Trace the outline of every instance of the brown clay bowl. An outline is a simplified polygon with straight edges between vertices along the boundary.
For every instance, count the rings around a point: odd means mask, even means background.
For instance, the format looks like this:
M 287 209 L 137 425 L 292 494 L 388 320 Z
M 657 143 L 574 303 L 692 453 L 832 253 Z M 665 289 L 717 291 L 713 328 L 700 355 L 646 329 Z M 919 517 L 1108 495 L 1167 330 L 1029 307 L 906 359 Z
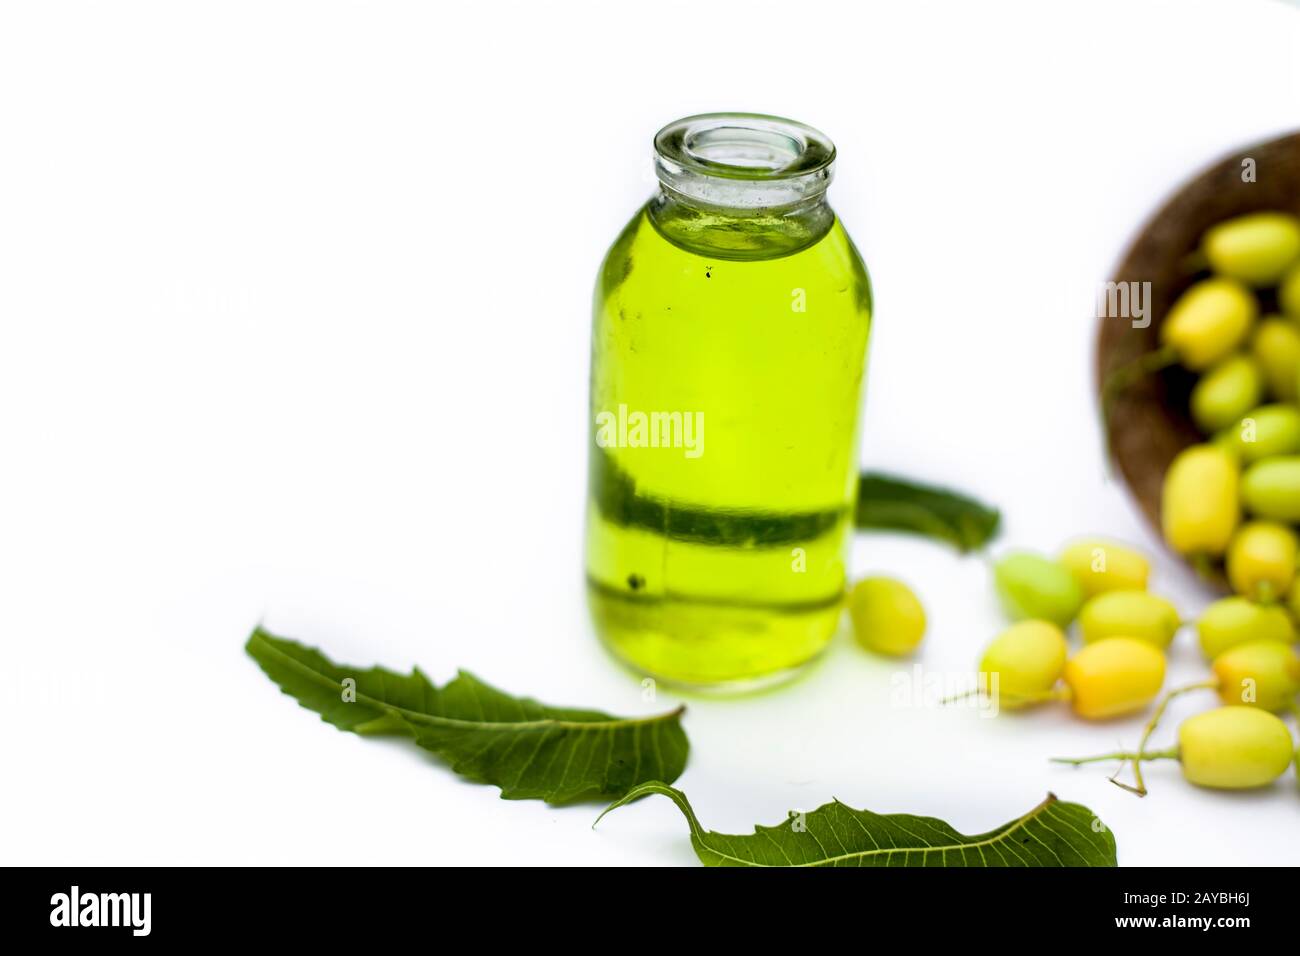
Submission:
M 1140 231 L 1123 256 L 1112 279 L 1113 283 L 1150 282 L 1149 327 L 1139 329 L 1129 317 L 1100 318 L 1096 362 L 1096 386 L 1100 397 L 1102 385 L 1112 373 L 1158 347 L 1159 329 L 1172 303 L 1187 287 L 1208 273 L 1195 271 L 1195 254 L 1205 229 L 1227 218 L 1256 211 L 1281 210 L 1300 215 L 1300 132 L 1239 149 L 1195 176 L 1168 199 Z M 1171 461 L 1184 447 L 1204 440 L 1190 419 L 1188 402 L 1196 377 L 1182 368 L 1171 368 L 1141 379 L 1112 398 L 1106 418 L 1109 454 L 1151 526 L 1159 533 L 1163 477 Z M 1255 182 L 1243 181 L 1243 160 L 1255 160 Z M 1276 311 L 1270 289 L 1260 294 L 1264 311 Z

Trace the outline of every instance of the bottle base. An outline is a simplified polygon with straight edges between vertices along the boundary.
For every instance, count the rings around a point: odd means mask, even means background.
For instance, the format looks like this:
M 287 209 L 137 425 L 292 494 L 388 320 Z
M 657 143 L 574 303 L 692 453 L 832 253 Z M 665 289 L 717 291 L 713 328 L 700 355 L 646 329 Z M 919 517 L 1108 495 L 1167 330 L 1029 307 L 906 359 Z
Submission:
M 762 689 L 791 680 L 827 647 L 837 628 L 843 605 L 839 595 L 821 602 L 792 605 L 766 605 L 706 602 L 659 596 L 632 596 L 589 581 L 587 591 L 591 618 L 602 643 L 621 662 L 639 674 L 669 686 L 713 693 L 736 694 Z

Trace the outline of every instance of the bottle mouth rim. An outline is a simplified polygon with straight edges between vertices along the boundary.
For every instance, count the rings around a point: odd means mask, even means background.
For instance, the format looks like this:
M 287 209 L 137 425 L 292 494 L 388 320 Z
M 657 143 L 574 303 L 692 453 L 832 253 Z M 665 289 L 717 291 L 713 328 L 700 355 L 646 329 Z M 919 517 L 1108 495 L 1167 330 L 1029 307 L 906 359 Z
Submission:
M 829 172 L 835 160 L 835 147 L 827 136 L 810 126 L 791 119 L 761 114 L 737 112 L 716 112 L 685 117 L 663 127 L 656 135 L 654 141 L 658 169 L 678 174 L 689 173 L 726 180 L 773 182 L 809 177 L 829 179 Z

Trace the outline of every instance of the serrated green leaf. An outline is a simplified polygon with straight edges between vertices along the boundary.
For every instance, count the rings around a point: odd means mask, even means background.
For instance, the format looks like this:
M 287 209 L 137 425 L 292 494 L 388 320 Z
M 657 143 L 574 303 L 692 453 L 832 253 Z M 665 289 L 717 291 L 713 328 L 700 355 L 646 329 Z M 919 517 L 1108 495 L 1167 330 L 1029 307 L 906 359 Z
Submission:
M 365 734 L 399 734 L 411 737 L 421 746 L 441 756 L 458 774 L 500 787 L 505 799 L 541 799 L 551 803 L 620 795 L 641 782 L 676 779 L 684 768 L 689 744 L 679 721 L 684 708 L 650 718 L 622 719 L 599 711 L 547 706 L 529 698 L 516 698 L 494 688 L 465 671 L 440 689 L 416 668 L 408 676 L 377 667 L 365 669 L 334 663 L 314 649 L 257 628 L 249 638 L 245 650 L 283 691 L 339 729 Z
M 1115 838 L 1085 806 L 1061 802 L 1052 794 L 1025 815 L 986 834 L 964 836 L 940 819 L 902 814 L 883 815 L 853 809 L 836 800 L 808 813 L 792 814 L 785 823 L 771 827 L 757 826 L 753 835 L 726 835 L 703 829 L 683 792 L 658 781 L 641 784 L 612 804 L 597 818 L 644 796 L 658 794 L 671 798 L 687 819 L 696 856 L 707 866 L 934 866 L 961 867 L 1050 866 L 1093 867 L 1117 865 Z
M 948 542 L 964 552 L 981 548 L 995 536 L 1000 524 L 1000 512 L 963 494 L 877 473 L 865 473 L 860 476 L 854 523 L 860 529 L 891 530 L 918 534 Z

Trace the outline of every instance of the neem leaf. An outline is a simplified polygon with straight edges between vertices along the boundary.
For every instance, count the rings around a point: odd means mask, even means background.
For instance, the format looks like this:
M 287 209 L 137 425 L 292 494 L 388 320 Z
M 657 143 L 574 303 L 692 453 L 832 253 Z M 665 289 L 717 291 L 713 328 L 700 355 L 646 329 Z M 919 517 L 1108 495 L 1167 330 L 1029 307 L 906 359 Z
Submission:
M 1000 522 L 1000 512 L 960 493 L 876 473 L 863 473 L 860 477 L 854 524 L 861 529 L 893 530 L 919 534 L 945 541 L 965 552 L 981 548 L 996 535 Z
M 677 779 L 684 767 L 689 744 L 679 721 L 684 708 L 648 718 L 618 718 L 598 711 L 551 707 L 528 698 L 511 697 L 464 671 L 440 689 L 416 668 L 408 676 L 377 667 L 366 669 L 334 663 L 316 650 L 256 628 L 245 647 L 264 672 L 287 694 L 338 728 L 363 734 L 403 734 L 447 761 L 455 773 L 498 786 L 504 799 L 541 799 L 551 803 L 622 795 L 640 782 Z
M 836 801 L 772 827 L 757 826 L 753 835 L 724 835 L 703 829 L 683 792 L 660 781 L 640 784 L 606 809 L 600 816 L 649 794 L 660 794 L 671 798 L 686 817 L 697 856 L 707 866 L 926 866 L 971 867 L 1030 866 L 1112 867 L 1117 865 L 1115 838 L 1086 807 L 1060 801 L 1052 794 L 1025 815 L 986 834 L 964 836 L 939 819 L 902 814 L 881 815 L 851 808 Z

